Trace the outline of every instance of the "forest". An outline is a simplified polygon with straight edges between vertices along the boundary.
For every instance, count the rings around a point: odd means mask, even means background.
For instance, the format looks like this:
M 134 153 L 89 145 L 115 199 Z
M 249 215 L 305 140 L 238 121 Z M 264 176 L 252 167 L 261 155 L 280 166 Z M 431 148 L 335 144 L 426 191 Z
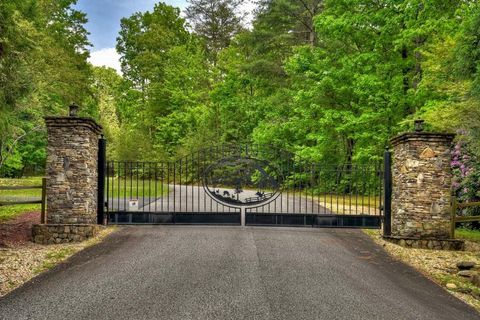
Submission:
M 74 102 L 81 106 L 80 115 L 95 118 L 104 127 L 110 159 L 155 161 L 173 159 L 206 146 L 226 144 L 265 144 L 290 151 L 301 159 L 350 165 L 379 161 L 390 138 L 402 131 L 412 130 L 414 119 L 425 119 L 427 130 L 457 133 L 456 145 L 452 153 L 452 167 L 456 175 L 455 188 L 465 198 L 478 198 L 480 180 L 480 4 L 475 0 L 258 0 L 251 22 L 240 9 L 242 0 L 190 0 L 185 12 L 159 1 L 151 12 L 138 12 L 122 19 L 116 49 L 121 56 L 122 76 L 112 69 L 93 66 L 87 62 L 91 48 L 85 26 L 88 16 L 75 8 L 76 0 L 1 0 L 0 5 L 0 175 L 9 177 L 22 176 L 34 168 L 43 168 L 46 156 L 46 134 L 43 119 L 45 115 L 66 115 L 68 105 Z

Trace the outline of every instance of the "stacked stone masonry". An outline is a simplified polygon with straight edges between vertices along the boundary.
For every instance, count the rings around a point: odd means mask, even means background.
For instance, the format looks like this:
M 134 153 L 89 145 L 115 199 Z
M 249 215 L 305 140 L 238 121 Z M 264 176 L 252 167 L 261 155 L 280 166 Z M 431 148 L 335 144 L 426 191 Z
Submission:
M 406 133 L 391 140 L 394 149 L 393 168 L 392 221 L 392 236 L 421 239 L 445 239 L 449 238 L 451 218 L 450 212 L 451 194 L 451 175 L 450 170 L 451 146 L 454 136 L 449 134 L 421 133 Z
M 46 122 L 48 132 L 47 165 L 47 219 L 47 224 L 96 224 L 97 196 L 97 169 L 98 139 L 102 128 L 91 119 L 74 117 L 47 117 Z
M 465 244 L 463 240 L 443 239 L 444 240 L 434 239 L 420 239 L 414 238 L 392 237 L 384 237 L 384 239 L 388 241 L 407 248 L 431 249 L 436 250 L 446 250 L 459 251 L 464 250 Z
M 80 242 L 96 236 L 103 226 L 95 225 L 86 225 L 78 224 L 74 225 L 54 224 L 49 225 L 34 225 L 32 230 L 33 234 L 33 240 L 35 243 L 48 245 L 49 244 L 54 244 L 76 242 Z
M 33 241 L 40 244 L 51 244 L 83 241 L 96 235 L 101 227 L 97 225 L 97 188 L 98 168 L 97 164 L 98 152 L 98 140 L 102 129 L 93 119 L 76 117 L 46 117 L 46 123 L 48 135 L 46 173 L 47 183 L 46 187 L 47 205 L 47 223 L 33 226 L 32 231 Z

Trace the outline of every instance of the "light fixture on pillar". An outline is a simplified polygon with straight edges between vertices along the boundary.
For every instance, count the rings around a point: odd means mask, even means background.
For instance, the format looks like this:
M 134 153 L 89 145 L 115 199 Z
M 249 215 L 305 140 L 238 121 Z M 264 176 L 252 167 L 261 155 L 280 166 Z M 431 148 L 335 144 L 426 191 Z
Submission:
M 69 106 L 69 116 L 72 117 L 76 117 L 78 113 L 79 109 L 79 106 L 77 104 L 73 103 Z
M 423 132 L 424 128 L 424 123 L 425 121 L 421 119 L 418 119 L 414 121 L 414 126 L 415 132 Z

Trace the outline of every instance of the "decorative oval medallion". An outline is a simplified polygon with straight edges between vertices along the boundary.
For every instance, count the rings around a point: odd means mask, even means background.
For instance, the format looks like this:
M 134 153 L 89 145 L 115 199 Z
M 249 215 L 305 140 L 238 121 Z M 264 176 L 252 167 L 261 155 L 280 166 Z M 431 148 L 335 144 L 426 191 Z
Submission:
M 268 162 L 252 158 L 238 156 L 222 159 L 208 167 L 204 174 L 204 187 L 207 193 L 215 200 L 221 203 L 236 206 L 253 206 L 266 203 L 275 199 L 280 190 L 281 182 L 281 178 L 276 169 Z

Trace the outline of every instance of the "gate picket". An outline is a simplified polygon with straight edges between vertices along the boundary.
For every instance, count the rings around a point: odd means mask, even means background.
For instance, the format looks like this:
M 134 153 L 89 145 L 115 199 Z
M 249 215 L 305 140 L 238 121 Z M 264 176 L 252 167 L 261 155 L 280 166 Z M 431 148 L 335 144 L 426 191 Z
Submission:
M 216 146 L 200 150 L 173 161 L 144 162 L 122 161 L 108 161 L 106 165 L 105 193 L 108 222 L 115 224 L 204 224 L 241 225 L 243 212 L 246 225 L 264 225 L 326 227 L 346 227 L 379 228 L 382 220 L 383 172 L 379 164 L 343 166 L 300 160 L 291 153 L 268 147 L 252 146 Z

